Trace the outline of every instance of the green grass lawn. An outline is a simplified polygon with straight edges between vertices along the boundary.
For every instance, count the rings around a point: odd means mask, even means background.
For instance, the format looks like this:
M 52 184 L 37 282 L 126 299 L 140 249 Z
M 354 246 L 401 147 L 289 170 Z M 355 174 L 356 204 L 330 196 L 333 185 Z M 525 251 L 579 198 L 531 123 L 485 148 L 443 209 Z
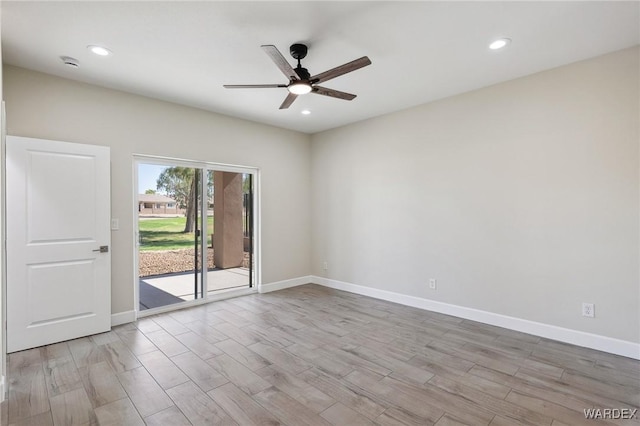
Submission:
M 154 218 L 139 220 L 140 246 L 140 251 L 151 251 L 190 248 L 194 248 L 194 233 L 183 233 L 186 220 L 185 216 L 175 218 Z M 213 230 L 213 217 L 208 217 L 208 229 L 206 233 L 207 245 L 211 246 L 211 241 L 210 237 Z

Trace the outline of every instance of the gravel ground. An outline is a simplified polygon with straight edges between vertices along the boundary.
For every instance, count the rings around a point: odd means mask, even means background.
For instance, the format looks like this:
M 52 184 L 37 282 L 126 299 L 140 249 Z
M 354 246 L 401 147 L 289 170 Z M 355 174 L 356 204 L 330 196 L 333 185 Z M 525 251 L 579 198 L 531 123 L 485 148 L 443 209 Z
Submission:
M 177 250 L 149 251 L 143 251 L 139 252 L 139 276 L 143 277 L 147 276 L 181 272 L 192 271 L 194 267 L 193 249 L 179 249 Z M 213 268 L 213 249 L 209 248 L 207 249 L 208 265 Z M 245 252 L 243 267 L 248 268 L 249 262 L 249 257 L 247 252 Z

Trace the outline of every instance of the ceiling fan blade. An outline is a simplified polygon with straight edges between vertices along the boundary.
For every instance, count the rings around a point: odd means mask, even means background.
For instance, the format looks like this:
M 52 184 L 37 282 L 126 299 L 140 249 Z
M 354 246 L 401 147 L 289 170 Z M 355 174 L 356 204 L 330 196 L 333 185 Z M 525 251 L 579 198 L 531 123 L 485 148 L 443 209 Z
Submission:
M 233 89 L 240 88 L 286 88 L 287 86 L 288 85 L 280 84 L 258 84 L 254 85 L 223 85 L 224 88 L 229 88 Z
M 288 93 L 287 97 L 285 99 L 279 108 L 280 109 L 286 109 L 294 102 L 298 95 L 292 93 Z
M 316 75 L 311 77 L 310 80 L 313 83 L 321 83 L 369 65 L 372 63 L 368 57 L 365 56 L 360 58 L 332 69 Z
M 298 80 L 300 79 L 297 74 L 286 59 L 274 45 L 262 45 L 261 47 L 269 56 L 276 65 L 285 75 L 290 80 Z
M 356 95 L 340 91 L 319 86 L 314 86 L 311 92 L 317 94 L 336 98 L 346 100 L 353 100 L 356 96 Z

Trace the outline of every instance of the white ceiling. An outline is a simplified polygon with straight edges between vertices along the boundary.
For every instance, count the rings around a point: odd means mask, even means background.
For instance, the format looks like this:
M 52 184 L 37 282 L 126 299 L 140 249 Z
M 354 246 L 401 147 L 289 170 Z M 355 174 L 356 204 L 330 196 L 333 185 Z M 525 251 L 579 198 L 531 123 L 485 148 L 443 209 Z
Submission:
M 639 44 L 640 40 L 640 10 L 638 2 L 394 2 L 365 1 L 349 2 L 179 2 L 85 2 L 1 2 L 2 55 L 5 63 L 94 84 L 308 133 L 325 130 Z M 223 89 L 222 84 L 287 83 L 286 79 L 259 46 L 274 43 L 290 62 L 289 45 L 298 41 L 309 45 L 309 55 L 301 62 L 313 75 L 367 54 L 373 64 L 322 84 L 327 87 L 359 95 L 351 102 L 311 94 L 299 97 L 289 110 L 277 109 L 287 93 L 285 89 Z M 490 51 L 487 44 L 499 37 L 509 37 L 514 41 L 503 51 Z M 104 45 L 115 53 L 109 57 L 96 57 L 85 48 L 90 44 Z M 59 56 L 73 56 L 81 62 L 77 70 L 63 65 Z M 300 114 L 302 108 L 313 111 L 307 117 Z

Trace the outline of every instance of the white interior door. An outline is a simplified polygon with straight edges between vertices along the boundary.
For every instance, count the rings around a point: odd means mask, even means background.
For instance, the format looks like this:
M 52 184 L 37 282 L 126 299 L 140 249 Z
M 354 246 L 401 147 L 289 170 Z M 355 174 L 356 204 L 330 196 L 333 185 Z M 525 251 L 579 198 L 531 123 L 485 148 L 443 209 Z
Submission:
M 110 330 L 110 252 L 101 247 L 110 248 L 110 149 L 106 147 L 10 136 L 6 137 L 6 209 L 7 237 L 7 350 L 13 352 Z

